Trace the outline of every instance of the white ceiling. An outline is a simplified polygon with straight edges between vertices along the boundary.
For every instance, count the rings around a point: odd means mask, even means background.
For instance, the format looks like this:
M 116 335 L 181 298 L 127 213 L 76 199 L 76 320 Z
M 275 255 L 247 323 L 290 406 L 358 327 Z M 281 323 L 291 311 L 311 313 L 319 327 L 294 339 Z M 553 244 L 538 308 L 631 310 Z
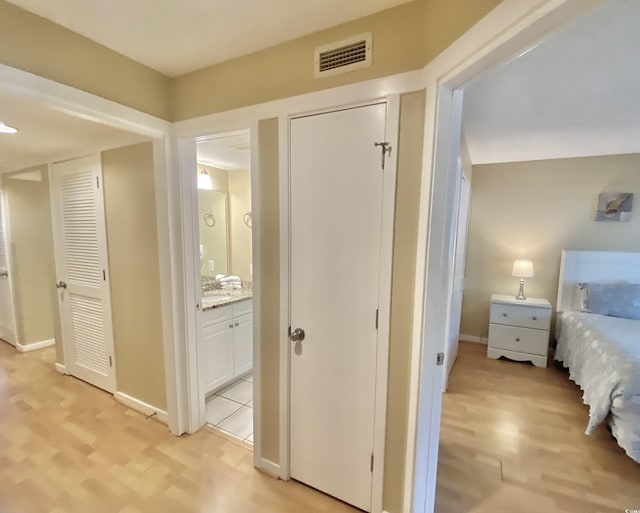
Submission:
M 143 137 L 57 111 L 38 101 L 0 91 L 0 120 L 11 126 L 18 128 L 19 132 L 15 134 L 0 134 L 0 172 L 10 171 L 61 159 L 76 157 L 86 153 L 142 141 Z
M 186 0 L 9 0 L 10 2 L 78 33 L 169 76 L 175 76 L 272 46 L 292 39 L 392 7 L 411 0 Z
M 234 134 L 229 136 L 223 136 L 197 142 L 197 160 L 199 163 L 226 170 L 250 169 L 250 140 L 248 132 Z
M 640 152 L 640 0 L 615 0 L 518 59 L 487 75 L 464 90 L 463 130 L 473 164 L 520 161 Z

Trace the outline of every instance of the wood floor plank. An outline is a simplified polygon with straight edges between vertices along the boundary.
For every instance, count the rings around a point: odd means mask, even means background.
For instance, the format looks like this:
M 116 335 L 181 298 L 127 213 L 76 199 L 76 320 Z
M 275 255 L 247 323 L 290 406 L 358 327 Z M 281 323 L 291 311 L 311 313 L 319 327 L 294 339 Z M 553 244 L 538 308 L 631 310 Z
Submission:
M 253 469 L 252 452 L 206 428 L 191 436 L 173 437 L 165 426 L 119 404 L 112 396 L 75 379 L 53 371 L 53 349 L 21 354 L 0 341 L 0 513 L 103 513 L 358 513 L 353 508 L 301 484 L 279 481 Z M 581 403 L 579 391 L 562 370 L 554 366 L 542 370 L 525 364 L 485 359 L 483 346 L 461 343 L 459 359 L 450 378 L 450 391 L 444 396 L 436 506 L 437 513 L 575 513 L 619 513 L 627 509 L 640 509 L 640 466 L 627 458 L 604 427 L 592 436 L 584 435 L 588 409 Z
M 298 483 L 279 481 L 254 469 L 252 451 L 206 428 L 191 436 L 173 437 L 165 426 L 121 405 L 110 395 L 76 379 L 56 373 L 54 369 L 54 352 L 52 348 L 29 353 L 19 353 L 4 342 L 0 342 L 0 513 L 180 513 L 208 512 L 223 513 L 353 513 L 358 511 L 332 498 Z
M 436 513 L 534 512 L 565 513 L 578 512 L 622 513 L 627 509 L 640 509 L 640 465 L 629 458 L 617 444 L 605 426 L 589 437 L 584 434 L 588 418 L 588 407 L 582 403 L 580 389 L 568 379 L 566 371 L 553 362 L 545 370 L 526 363 L 486 359 L 486 346 L 461 342 L 458 357 L 449 380 L 449 391 L 443 396 L 443 404 L 436 502 Z

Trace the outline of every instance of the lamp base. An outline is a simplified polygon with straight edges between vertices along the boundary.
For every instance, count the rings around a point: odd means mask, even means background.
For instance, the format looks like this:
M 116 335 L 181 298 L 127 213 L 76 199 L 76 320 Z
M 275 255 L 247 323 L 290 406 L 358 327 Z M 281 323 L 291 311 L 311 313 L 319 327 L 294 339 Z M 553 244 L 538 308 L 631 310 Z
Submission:
M 518 295 L 514 298 L 518 301 L 526 301 L 526 298 L 524 294 L 524 279 L 521 278 L 520 281 L 520 285 Z

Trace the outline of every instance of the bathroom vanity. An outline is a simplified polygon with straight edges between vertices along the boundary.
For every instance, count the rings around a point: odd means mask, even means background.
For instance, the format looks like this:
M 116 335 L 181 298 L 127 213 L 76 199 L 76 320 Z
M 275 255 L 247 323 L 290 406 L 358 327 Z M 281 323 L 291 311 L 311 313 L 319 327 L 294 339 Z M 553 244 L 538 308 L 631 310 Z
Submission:
M 227 295 L 207 296 L 202 297 L 201 336 L 198 354 L 199 358 L 199 368 L 205 395 L 215 391 L 252 369 L 252 341 L 253 321 L 251 291 L 235 291 Z

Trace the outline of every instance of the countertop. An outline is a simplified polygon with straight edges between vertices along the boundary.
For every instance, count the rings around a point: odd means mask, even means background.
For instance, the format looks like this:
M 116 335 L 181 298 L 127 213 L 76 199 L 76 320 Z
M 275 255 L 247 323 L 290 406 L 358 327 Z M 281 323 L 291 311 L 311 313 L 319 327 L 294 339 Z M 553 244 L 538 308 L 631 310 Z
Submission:
M 207 292 L 203 294 L 201 299 L 202 303 L 202 310 L 205 311 L 209 310 L 252 298 L 252 289 L 241 289 L 237 290 L 216 290 L 211 292 Z

